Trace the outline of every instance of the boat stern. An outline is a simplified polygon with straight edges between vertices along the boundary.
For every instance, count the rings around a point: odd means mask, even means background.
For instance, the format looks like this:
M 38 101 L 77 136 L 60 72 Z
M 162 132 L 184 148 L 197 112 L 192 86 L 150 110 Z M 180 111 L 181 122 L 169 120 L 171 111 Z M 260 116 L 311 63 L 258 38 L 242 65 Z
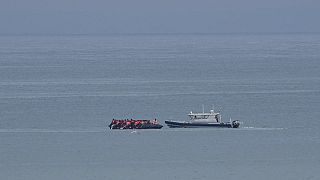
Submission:
M 231 126 L 232 124 L 232 128 L 238 128 L 240 125 L 240 121 L 238 120 L 234 120 L 233 122 L 232 120 Z

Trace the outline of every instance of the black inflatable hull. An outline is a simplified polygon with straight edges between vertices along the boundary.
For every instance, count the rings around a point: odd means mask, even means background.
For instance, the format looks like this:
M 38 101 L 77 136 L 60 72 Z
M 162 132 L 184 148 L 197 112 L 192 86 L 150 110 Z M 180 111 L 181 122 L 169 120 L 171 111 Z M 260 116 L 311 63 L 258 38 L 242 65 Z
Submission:
M 235 123 L 235 121 L 231 123 L 230 122 L 226 123 L 194 123 L 188 122 L 170 121 L 165 121 L 165 125 L 166 124 L 171 128 L 199 128 L 204 127 L 221 128 L 238 128 L 240 124 L 239 123 Z

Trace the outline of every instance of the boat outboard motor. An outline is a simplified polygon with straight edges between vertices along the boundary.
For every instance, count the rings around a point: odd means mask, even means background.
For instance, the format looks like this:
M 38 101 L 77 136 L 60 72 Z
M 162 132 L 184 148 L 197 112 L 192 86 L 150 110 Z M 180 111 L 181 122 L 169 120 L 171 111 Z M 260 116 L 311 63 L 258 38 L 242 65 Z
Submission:
M 232 128 L 238 128 L 240 125 L 240 121 L 239 120 L 235 120 L 233 121 L 232 122 Z

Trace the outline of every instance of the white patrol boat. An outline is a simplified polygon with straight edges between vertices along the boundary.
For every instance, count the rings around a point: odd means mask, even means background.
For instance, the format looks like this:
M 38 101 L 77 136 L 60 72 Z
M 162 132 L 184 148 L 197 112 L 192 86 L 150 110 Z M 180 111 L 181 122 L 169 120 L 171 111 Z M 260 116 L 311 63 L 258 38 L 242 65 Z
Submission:
M 176 121 L 166 120 L 165 123 L 171 128 L 186 128 L 205 127 L 209 127 L 228 128 L 238 128 L 240 124 L 240 121 L 236 120 L 227 122 L 222 122 L 221 114 L 218 112 L 214 112 L 214 110 L 210 110 L 210 112 L 209 113 L 205 113 L 204 111 L 201 113 L 194 113 L 191 111 L 188 115 L 190 119 L 189 121 Z

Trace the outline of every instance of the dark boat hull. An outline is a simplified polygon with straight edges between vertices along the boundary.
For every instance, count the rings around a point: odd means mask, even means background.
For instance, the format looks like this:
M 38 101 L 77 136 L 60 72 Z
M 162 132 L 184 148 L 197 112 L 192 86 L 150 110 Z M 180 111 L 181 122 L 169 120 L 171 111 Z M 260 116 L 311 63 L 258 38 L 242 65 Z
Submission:
M 198 128 L 205 127 L 222 128 L 237 128 L 239 127 L 239 123 L 238 121 L 234 121 L 230 123 L 231 122 L 223 123 L 200 123 L 188 122 L 170 121 L 165 121 L 165 125 L 166 124 L 171 128 Z

